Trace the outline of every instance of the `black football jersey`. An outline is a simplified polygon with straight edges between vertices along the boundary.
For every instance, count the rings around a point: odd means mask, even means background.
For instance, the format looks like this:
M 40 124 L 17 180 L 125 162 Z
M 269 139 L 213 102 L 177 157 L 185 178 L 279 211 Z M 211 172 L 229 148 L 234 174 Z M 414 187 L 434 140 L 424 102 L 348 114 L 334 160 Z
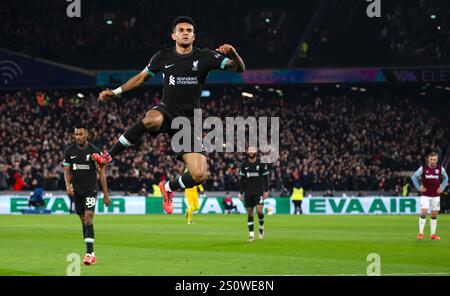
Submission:
M 162 72 L 163 78 L 163 89 L 162 104 L 166 106 L 169 110 L 174 110 L 175 113 L 178 110 L 187 115 L 193 115 L 193 109 L 200 108 L 200 99 L 203 86 L 210 71 L 218 69 L 225 69 L 228 58 L 219 53 L 209 49 L 199 49 L 194 47 L 191 53 L 184 55 L 178 54 L 174 48 L 169 48 L 156 53 L 151 59 L 148 65 L 145 69 L 151 76 L 155 76 L 157 72 Z
M 269 167 L 267 163 L 261 163 L 258 158 L 256 161 L 252 163 L 248 160 L 246 160 L 241 164 L 240 169 L 241 192 L 247 195 L 262 195 L 262 193 L 269 190 L 268 185 L 269 173 L 270 175 Z
M 80 148 L 76 143 L 70 145 L 65 149 L 64 156 L 63 166 L 67 167 L 71 167 L 72 177 L 73 175 L 72 183 L 76 194 L 79 194 L 92 191 L 98 191 L 97 172 L 95 161 L 90 157 L 94 153 L 100 153 L 99 149 L 92 144 L 88 142 L 84 148 Z

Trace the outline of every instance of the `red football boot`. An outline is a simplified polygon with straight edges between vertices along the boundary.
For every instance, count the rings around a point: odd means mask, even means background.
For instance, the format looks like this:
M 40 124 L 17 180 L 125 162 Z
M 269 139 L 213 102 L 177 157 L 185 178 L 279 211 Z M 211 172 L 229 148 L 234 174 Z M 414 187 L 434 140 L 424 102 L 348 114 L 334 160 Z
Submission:
M 433 234 L 431 236 L 430 234 L 430 239 L 433 240 L 441 240 L 441 237 L 437 236 L 439 235 Z
M 112 161 L 112 157 L 107 153 L 105 149 L 103 149 L 103 151 L 101 154 L 95 153 L 92 154 L 92 159 L 97 163 L 100 168 L 102 168 Z
M 172 200 L 174 196 L 174 192 L 167 192 L 165 189 L 165 182 L 163 181 L 162 180 L 159 184 L 160 189 L 164 199 L 163 202 L 163 207 L 164 211 L 168 214 L 172 214 L 173 210 L 173 204 Z
M 419 233 L 417 237 L 418 240 L 423 240 L 424 236 L 423 234 Z
M 84 262 L 83 260 L 83 265 L 92 265 L 93 263 L 92 258 L 93 258 L 90 254 L 86 254 L 85 257 Z

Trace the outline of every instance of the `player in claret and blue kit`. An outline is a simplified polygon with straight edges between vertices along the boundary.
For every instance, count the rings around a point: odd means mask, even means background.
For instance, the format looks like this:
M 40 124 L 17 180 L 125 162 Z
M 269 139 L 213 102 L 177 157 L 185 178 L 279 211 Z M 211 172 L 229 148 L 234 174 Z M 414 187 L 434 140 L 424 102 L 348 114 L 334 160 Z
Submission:
M 436 234 L 437 222 L 437 216 L 440 209 L 440 195 L 444 190 L 448 181 L 448 176 L 445 170 L 438 162 L 438 157 L 437 153 L 433 152 L 428 155 L 426 164 L 425 164 L 418 169 L 411 178 L 415 186 L 420 193 L 421 215 L 419 221 L 419 232 L 417 239 L 422 240 L 424 236 L 424 229 L 426 222 L 426 216 L 429 208 L 431 212 L 431 220 L 430 218 L 431 233 L 430 237 L 433 241 L 442 239 Z

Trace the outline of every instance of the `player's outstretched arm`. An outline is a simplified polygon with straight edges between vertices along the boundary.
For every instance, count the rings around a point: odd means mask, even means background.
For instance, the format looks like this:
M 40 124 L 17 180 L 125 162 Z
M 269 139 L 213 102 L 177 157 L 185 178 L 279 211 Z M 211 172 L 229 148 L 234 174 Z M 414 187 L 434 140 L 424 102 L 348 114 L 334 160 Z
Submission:
M 245 65 L 242 59 L 237 52 L 235 48 L 231 45 L 227 44 L 224 44 L 220 46 L 215 50 L 225 55 L 231 56 L 230 57 L 230 58 L 226 64 L 225 66 L 225 70 L 229 70 L 241 73 L 245 71 Z
M 150 75 L 145 69 L 138 74 L 128 80 L 126 83 L 119 87 L 114 90 L 110 90 L 108 89 L 104 91 L 102 91 L 99 95 L 99 100 L 103 102 L 106 102 L 110 100 L 115 97 L 119 96 L 123 93 L 136 88 L 140 87 L 150 76 Z

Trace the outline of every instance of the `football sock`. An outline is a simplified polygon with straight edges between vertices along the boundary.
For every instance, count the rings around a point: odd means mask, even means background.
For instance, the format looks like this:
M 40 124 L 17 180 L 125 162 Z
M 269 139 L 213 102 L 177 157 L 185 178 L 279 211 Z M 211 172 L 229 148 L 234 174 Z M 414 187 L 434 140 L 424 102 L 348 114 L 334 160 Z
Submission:
M 264 229 L 264 214 L 260 214 L 262 215 L 258 215 L 259 221 L 259 229 L 262 230 Z
M 141 120 L 129 128 L 124 134 L 119 137 L 119 139 L 114 145 L 109 153 L 111 157 L 113 157 L 121 153 L 121 152 L 129 147 L 135 143 L 146 133 L 147 129 L 146 129 L 144 124 Z
M 434 219 L 433 216 L 430 220 L 431 234 L 432 235 L 434 235 L 436 232 L 437 224 L 437 220 L 436 216 Z
M 86 237 L 86 227 L 84 223 L 82 223 L 83 238 L 84 240 Z
M 254 218 L 252 217 L 248 217 L 248 228 L 251 236 L 253 236 L 252 234 L 254 230 Z
M 165 190 L 169 192 L 187 188 L 191 188 L 197 185 L 200 185 L 201 183 L 196 182 L 192 177 L 189 172 L 187 172 L 182 175 L 178 177 L 167 182 L 166 182 L 165 186 Z
M 189 206 L 187 210 L 187 219 L 188 221 L 192 221 L 192 214 L 193 210 L 191 206 Z
M 419 233 L 422 234 L 423 234 L 424 229 L 426 222 L 426 217 L 422 217 L 422 215 L 419 219 Z
M 86 252 L 90 254 L 94 252 L 93 246 L 94 242 L 94 229 L 93 224 L 89 225 L 86 225 L 86 236 L 85 240 L 86 246 L 87 251 Z

